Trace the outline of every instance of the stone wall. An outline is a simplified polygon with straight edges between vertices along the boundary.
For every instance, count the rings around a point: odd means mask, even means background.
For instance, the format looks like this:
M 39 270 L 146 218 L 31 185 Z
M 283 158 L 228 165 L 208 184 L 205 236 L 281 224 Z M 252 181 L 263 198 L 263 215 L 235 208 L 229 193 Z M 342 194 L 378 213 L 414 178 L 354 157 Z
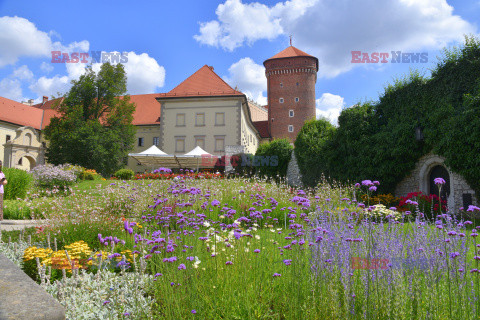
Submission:
M 303 186 L 302 182 L 302 178 L 298 164 L 295 155 L 294 151 L 292 151 L 292 154 L 291 159 L 288 165 L 287 172 L 287 181 L 290 186 L 297 187 L 301 187 Z
M 474 190 L 470 187 L 463 177 L 454 172 L 444 165 L 445 158 L 432 154 L 427 154 L 419 159 L 415 166 L 414 170 L 398 184 L 395 190 L 395 196 L 406 196 L 408 193 L 418 191 L 428 194 L 429 186 L 428 177 L 432 168 L 438 165 L 444 166 L 448 171 L 450 178 L 450 194 L 447 199 L 448 207 L 451 212 L 458 212 L 459 208 L 463 206 L 463 194 L 470 194 L 472 198 L 472 205 L 478 205 Z

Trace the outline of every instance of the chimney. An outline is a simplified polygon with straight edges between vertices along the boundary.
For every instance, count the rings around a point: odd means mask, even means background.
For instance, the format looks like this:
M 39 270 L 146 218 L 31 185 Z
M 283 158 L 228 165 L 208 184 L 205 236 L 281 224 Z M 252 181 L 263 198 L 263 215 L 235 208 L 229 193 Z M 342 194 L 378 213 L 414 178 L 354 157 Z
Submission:
M 207 66 L 213 71 L 214 71 L 214 67 L 212 66 Z
M 43 96 L 43 104 L 45 104 L 48 100 L 48 96 Z

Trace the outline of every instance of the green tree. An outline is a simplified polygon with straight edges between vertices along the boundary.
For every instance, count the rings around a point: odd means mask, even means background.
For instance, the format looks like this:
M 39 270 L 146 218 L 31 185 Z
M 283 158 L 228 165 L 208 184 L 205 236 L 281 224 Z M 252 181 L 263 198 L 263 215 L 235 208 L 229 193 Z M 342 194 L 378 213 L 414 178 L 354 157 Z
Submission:
M 254 165 L 260 175 L 269 177 L 277 181 L 281 178 L 285 178 L 293 147 L 288 139 L 276 139 L 272 141 L 260 144 L 256 152 L 254 160 Z
M 323 174 L 328 175 L 328 163 L 330 152 L 332 139 L 336 129 L 327 119 L 322 119 L 317 120 L 313 119 L 305 122 L 296 139 L 295 144 L 295 154 L 302 176 L 303 183 L 308 186 L 314 187 Z
M 105 176 L 109 176 L 124 166 L 124 160 L 133 146 L 135 138 L 135 127 L 132 123 L 135 106 L 130 100 L 129 96 L 123 96 L 126 92 L 126 74 L 122 64 L 113 65 L 104 63 L 97 75 L 90 66 L 78 80 L 73 80 L 71 89 L 65 96 L 64 100 L 57 108 L 61 117 L 54 117 L 45 129 L 45 138 L 49 141 L 46 153 L 47 161 L 53 164 L 71 163 L 93 169 Z

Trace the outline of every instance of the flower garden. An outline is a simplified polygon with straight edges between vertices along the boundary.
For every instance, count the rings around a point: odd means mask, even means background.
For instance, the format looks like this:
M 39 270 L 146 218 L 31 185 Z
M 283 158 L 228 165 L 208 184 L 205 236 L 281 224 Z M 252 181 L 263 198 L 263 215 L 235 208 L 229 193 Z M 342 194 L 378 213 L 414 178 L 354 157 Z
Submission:
M 450 214 L 442 210 L 442 204 L 422 207 L 422 202 L 431 198 L 418 194 L 402 200 L 398 209 L 390 206 L 391 197 L 380 205 L 375 190 L 379 182 L 366 180 L 351 186 L 320 184 L 313 190 L 300 190 L 258 179 L 226 179 L 219 175 L 184 174 L 172 176 L 172 172 L 157 172 L 152 175 L 169 177 L 161 178 L 137 177 L 133 180 L 83 180 L 28 193 L 26 200 L 15 200 L 15 206 L 25 208 L 31 217 L 47 219 L 47 225 L 19 232 L 2 232 L 0 251 L 17 264 L 65 307 L 68 319 L 451 319 L 477 319 L 480 315 L 480 272 L 476 220 Z M 48 174 L 66 182 L 71 177 L 52 172 Z M 472 205 L 467 211 L 480 211 Z

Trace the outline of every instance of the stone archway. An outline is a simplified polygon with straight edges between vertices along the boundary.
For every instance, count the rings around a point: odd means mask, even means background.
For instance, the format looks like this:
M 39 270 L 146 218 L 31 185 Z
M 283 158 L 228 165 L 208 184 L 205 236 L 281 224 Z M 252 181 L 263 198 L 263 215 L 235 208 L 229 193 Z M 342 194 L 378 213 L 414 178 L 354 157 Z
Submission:
M 433 182 L 433 178 L 442 177 L 446 182 L 442 189 L 443 200 L 446 200 L 449 211 L 453 212 L 456 208 L 454 196 L 455 193 L 454 186 L 451 182 L 452 173 L 444 164 L 445 159 L 437 155 L 430 154 L 421 158 L 417 164 L 420 168 L 418 175 L 418 179 L 420 183 L 419 188 L 424 194 L 433 194 L 438 195 L 438 190 Z
M 447 201 L 447 205 L 450 212 L 458 212 L 460 207 L 468 208 L 468 204 L 478 205 L 477 197 L 475 196 L 475 192 L 468 184 L 462 176 L 452 171 L 444 165 L 445 159 L 435 154 L 427 154 L 420 158 L 417 162 L 412 172 L 399 183 L 397 185 L 395 191 L 395 196 L 406 196 L 408 193 L 418 191 L 427 194 L 433 193 L 438 195 L 438 190 L 432 184 L 433 178 L 442 177 L 447 183 L 441 188 Z
M 15 168 L 23 169 L 24 170 L 28 171 L 32 169 L 36 166 L 37 162 L 33 156 L 28 154 L 24 154 L 18 158 L 16 165 L 15 163 Z
M 450 193 L 450 175 L 448 171 L 443 165 L 437 165 L 430 169 L 428 176 L 429 193 L 432 194 L 438 195 L 440 190 L 440 196 L 443 200 L 447 200 Z M 435 184 L 435 178 L 441 178 L 445 180 L 445 184 L 439 190 L 439 186 Z

